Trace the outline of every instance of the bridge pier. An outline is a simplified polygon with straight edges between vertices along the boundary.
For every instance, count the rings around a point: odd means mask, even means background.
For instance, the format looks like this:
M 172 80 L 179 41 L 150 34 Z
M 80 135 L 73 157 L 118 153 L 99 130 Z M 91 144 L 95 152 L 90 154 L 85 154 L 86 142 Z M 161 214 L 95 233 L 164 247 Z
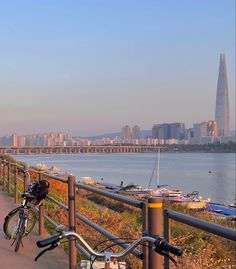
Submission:
M 19 149 L 14 149 L 13 151 L 13 155 L 18 155 L 19 153 Z

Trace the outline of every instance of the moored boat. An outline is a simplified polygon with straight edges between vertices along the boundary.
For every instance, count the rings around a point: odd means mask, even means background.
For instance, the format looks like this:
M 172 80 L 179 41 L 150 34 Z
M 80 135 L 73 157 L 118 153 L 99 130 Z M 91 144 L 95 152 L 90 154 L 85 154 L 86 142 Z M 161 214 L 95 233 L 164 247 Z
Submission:
M 209 203 L 207 207 L 207 210 L 218 213 L 228 216 L 231 216 L 236 217 L 236 209 L 228 207 L 224 205 L 215 203 Z

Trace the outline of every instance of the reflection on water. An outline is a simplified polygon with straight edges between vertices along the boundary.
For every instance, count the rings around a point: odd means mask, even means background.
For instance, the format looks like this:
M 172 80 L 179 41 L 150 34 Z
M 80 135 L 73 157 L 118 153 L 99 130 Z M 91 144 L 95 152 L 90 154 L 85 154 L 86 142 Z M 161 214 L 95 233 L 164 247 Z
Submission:
M 235 192 L 235 154 L 185 153 L 161 153 L 160 166 L 160 184 L 167 184 L 171 187 L 180 189 L 187 193 L 198 190 L 202 196 L 206 198 L 210 197 L 215 202 L 228 204 L 234 202 Z M 101 177 L 106 181 L 118 184 L 122 181 L 126 184 L 133 183 L 140 184 L 147 187 L 149 182 L 156 159 L 156 154 L 103 154 L 82 155 L 44 155 L 18 156 L 15 158 L 26 162 L 30 165 L 36 165 L 36 163 L 43 163 L 49 167 L 53 165 L 59 166 L 62 170 L 71 173 L 77 177 L 89 176 L 100 182 Z M 152 180 L 152 187 L 156 186 L 156 172 Z
M 232 197 L 231 203 L 235 202 L 234 201 L 235 193 L 235 164 L 234 159 L 235 161 L 235 156 L 233 156 L 233 162 L 231 162 L 231 159 L 226 154 L 225 158 L 219 158 L 216 153 L 216 155 L 212 155 L 213 161 L 215 165 L 215 175 L 212 181 L 211 182 L 211 186 L 212 190 L 214 190 L 215 197 L 217 197 L 220 201 L 224 201 L 227 197 L 225 197 L 228 192 L 228 197 Z M 232 173 L 233 171 L 233 176 L 231 177 Z

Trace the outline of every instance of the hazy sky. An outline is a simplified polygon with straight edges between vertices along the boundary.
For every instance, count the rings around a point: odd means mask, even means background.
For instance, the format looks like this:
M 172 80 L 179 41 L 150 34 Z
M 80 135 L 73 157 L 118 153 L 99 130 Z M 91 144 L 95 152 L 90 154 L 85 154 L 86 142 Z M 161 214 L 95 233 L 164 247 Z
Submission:
M 22 0 L 8 1 L 0 0 L 0 136 L 13 133 L 25 134 L 52 131 L 70 132 L 75 135 L 93 135 L 116 131 L 126 124 L 133 125 L 137 124 L 143 129 L 151 129 L 154 123 L 175 122 L 184 122 L 190 128 L 193 123 L 214 119 L 216 91 L 220 52 L 226 53 L 230 101 L 231 129 L 234 129 L 235 115 L 235 0 L 147 0 L 143 1 L 133 0 L 92 0 L 62 1 L 54 0 L 26 1 Z

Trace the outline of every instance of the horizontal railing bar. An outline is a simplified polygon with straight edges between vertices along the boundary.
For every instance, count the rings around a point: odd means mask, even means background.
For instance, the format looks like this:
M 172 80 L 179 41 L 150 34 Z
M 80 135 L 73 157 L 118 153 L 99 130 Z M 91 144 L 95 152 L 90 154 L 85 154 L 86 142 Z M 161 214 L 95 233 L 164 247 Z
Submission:
M 43 176 L 47 177 L 47 178 L 56 180 L 61 182 L 66 183 L 68 182 L 68 179 L 66 179 L 56 176 L 46 173 L 43 173 Z
M 60 177 L 49 174 L 50 173 L 43 172 L 43 174 L 44 176 L 49 178 L 52 179 L 65 183 L 69 182 L 67 181 L 69 180 Z M 33 168 L 28 168 L 26 169 L 30 172 L 36 173 L 40 173 L 40 170 L 32 169 Z M 23 168 L 25 167 L 23 166 L 17 165 L 18 167 Z
M 236 231 L 227 227 L 223 227 L 223 226 L 205 221 L 194 217 L 190 216 L 177 212 L 171 210 L 167 210 L 165 211 L 168 217 L 179 222 L 189 225 L 193 227 L 198 228 L 207 232 L 226 238 L 231 240 L 236 241 Z
M 56 227 L 57 225 L 51 218 L 44 214 L 44 218 L 48 221 L 54 226 Z
M 66 210 L 68 210 L 68 206 L 65 205 L 65 204 L 58 201 L 50 196 L 47 195 L 46 198 L 46 200 L 48 200 L 56 204 L 60 207 Z
M 77 183 L 76 181 L 75 186 L 88 191 L 105 196 L 114 200 L 139 208 L 142 208 L 143 202 L 127 197 L 117 194 L 111 193 L 107 191 L 101 190 L 97 188 L 92 187 L 78 182 Z
M 93 228 L 101 234 L 114 241 L 118 244 L 121 246 L 119 247 L 125 248 L 129 247 L 129 244 L 122 240 L 117 237 L 101 227 L 78 213 L 76 213 L 76 218 L 80 219 L 83 222 L 89 226 Z M 136 249 L 135 248 L 132 252 L 132 254 L 141 259 L 142 253 Z

